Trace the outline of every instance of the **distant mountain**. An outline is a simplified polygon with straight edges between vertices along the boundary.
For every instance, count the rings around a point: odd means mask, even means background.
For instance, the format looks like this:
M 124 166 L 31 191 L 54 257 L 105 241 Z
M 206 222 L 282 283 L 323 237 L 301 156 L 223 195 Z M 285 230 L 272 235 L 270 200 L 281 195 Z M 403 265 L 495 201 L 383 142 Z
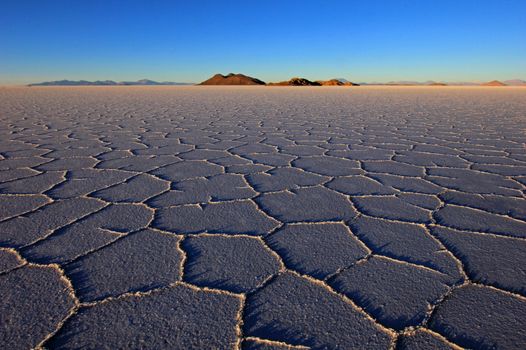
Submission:
M 211 78 L 200 83 L 199 85 L 265 85 L 265 82 L 255 78 L 241 74 L 231 73 L 225 76 L 221 74 L 217 74 L 212 77 Z
M 447 84 L 451 86 L 477 86 L 481 84 L 478 82 L 448 82 Z
M 81 80 L 77 81 L 67 80 L 51 81 L 38 83 L 28 84 L 28 86 L 114 86 L 123 85 L 127 86 L 142 85 L 192 85 L 192 83 L 166 82 L 158 82 L 151 80 L 145 79 L 137 81 L 130 81 L 116 82 L 111 80 L 97 81 L 91 81 Z
M 508 86 L 526 86 L 526 81 L 519 79 L 515 79 L 511 80 L 507 80 L 502 82 L 497 80 L 492 81 L 484 83 L 479 82 L 475 81 L 469 82 L 451 82 L 441 81 L 439 82 L 431 80 L 426 81 L 422 82 L 416 81 L 391 81 L 386 83 L 378 82 L 360 82 L 359 85 L 382 85 L 405 86 L 426 86 L 424 85 L 433 86 Z
M 424 82 L 412 81 L 391 81 L 385 84 L 386 85 L 428 85 Z
M 158 82 L 151 80 L 147 79 L 144 79 L 133 82 L 133 81 L 130 82 L 126 81 L 118 83 L 117 85 L 178 85 L 181 83 L 162 82 Z
M 92 82 L 83 80 L 78 81 L 64 80 L 60 80 L 58 81 L 53 81 L 37 83 L 28 84 L 28 86 L 76 86 L 97 85 L 117 85 L 117 83 L 113 81 L 108 80 L 104 81 L 96 81 Z
M 318 83 L 323 86 L 357 86 L 360 84 L 353 83 L 344 79 L 343 78 L 344 81 L 341 80 L 343 79 L 329 79 L 331 80 L 323 81 L 315 81 Z
M 517 79 L 513 79 L 511 80 L 507 80 L 503 81 L 504 84 L 512 86 L 526 86 L 526 82 L 525 80 Z
M 267 85 L 274 86 L 320 86 L 322 85 L 318 82 L 313 82 L 303 78 L 294 77 L 288 81 L 284 81 L 275 83 L 270 83 Z
M 492 81 L 480 84 L 482 86 L 506 86 L 506 84 L 504 84 L 504 83 L 497 80 L 494 80 Z
M 360 83 L 360 85 L 378 85 L 399 86 L 451 86 L 475 86 L 480 84 L 476 82 L 443 82 L 445 81 L 438 82 L 431 80 L 422 82 L 418 81 L 391 81 L 386 83 L 378 82 Z

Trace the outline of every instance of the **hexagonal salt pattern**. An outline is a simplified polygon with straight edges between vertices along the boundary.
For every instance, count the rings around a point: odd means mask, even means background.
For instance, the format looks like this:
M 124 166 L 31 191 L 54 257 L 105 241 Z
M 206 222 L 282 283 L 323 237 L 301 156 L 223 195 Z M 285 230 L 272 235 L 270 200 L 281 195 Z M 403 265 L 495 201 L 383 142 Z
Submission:
M 190 87 L 0 88 L 0 328 L 0 349 L 48 348 L 265 349 L 393 349 L 526 348 L 523 326 L 526 312 L 526 133 L 526 90 L 518 88 L 346 88 Z

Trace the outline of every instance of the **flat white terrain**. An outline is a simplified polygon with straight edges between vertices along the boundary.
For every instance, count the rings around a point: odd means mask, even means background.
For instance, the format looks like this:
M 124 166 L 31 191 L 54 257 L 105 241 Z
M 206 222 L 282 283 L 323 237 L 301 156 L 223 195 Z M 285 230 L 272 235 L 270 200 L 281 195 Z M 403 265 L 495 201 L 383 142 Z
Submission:
M 247 349 L 456 349 L 460 347 L 487 349 L 526 349 L 526 88 L 444 87 L 309 87 L 197 87 L 140 87 L 0 88 L 0 349 L 58 348 Z

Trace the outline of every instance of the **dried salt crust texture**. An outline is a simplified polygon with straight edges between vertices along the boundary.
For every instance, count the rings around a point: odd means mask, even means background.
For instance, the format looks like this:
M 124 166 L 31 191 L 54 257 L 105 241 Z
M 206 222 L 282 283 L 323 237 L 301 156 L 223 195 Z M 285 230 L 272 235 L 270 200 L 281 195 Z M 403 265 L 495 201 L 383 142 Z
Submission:
M 525 89 L 435 88 L 236 88 L 165 87 L 157 88 L 0 88 L 0 347 L 12 349 L 43 348 L 210 348 L 276 349 L 379 348 L 391 349 L 526 348 L 526 336 L 522 329 L 526 312 L 526 151 L 526 93 Z

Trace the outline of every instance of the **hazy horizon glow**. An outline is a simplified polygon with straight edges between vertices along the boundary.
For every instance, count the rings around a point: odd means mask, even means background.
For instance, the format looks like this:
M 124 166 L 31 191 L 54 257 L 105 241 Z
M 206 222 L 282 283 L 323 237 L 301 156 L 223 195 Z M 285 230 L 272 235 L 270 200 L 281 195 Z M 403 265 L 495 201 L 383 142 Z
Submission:
M 160 81 L 199 82 L 216 73 L 240 72 L 267 81 L 286 80 L 295 75 L 311 79 L 345 78 L 357 82 L 389 81 L 393 80 L 480 81 L 526 78 L 526 1 L 373 1 L 272 1 L 258 2 L 236 1 L 124 1 L 120 2 L 96 1 L 82 2 L 17 0 L 0 4 L 0 84 L 20 84 L 50 80 L 135 80 L 146 78 Z

